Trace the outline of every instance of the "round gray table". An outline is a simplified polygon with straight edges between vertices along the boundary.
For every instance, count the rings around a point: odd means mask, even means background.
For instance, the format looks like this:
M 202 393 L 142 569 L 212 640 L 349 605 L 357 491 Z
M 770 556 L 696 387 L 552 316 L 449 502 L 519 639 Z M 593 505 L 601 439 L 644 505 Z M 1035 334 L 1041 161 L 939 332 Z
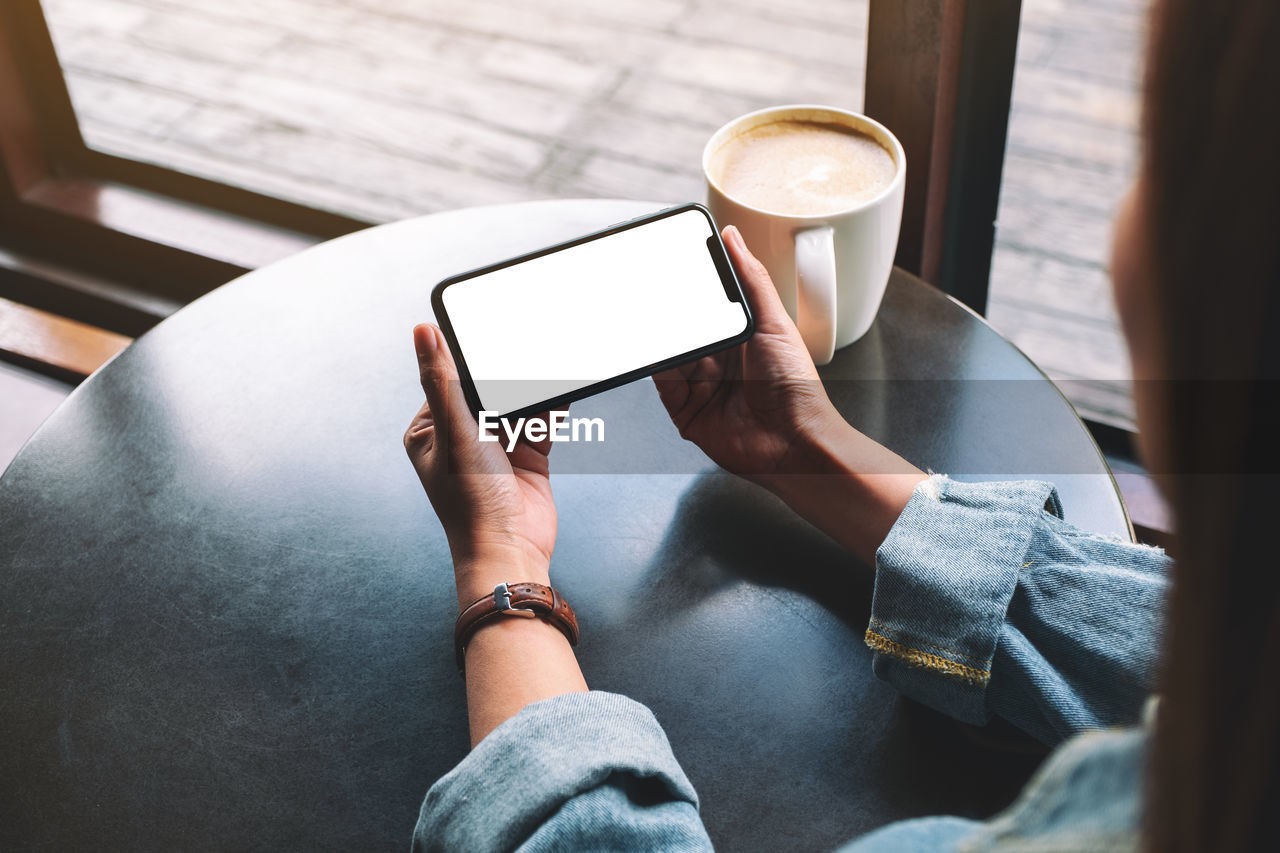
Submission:
M 441 277 L 647 212 L 653 204 L 618 201 L 560 201 L 461 210 L 375 228 L 324 244 L 231 282 L 167 319 L 78 388 L 42 427 L 0 480 L 0 849 L 404 850 L 423 793 L 468 750 L 463 685 L 452 663 L 451 631 L 456 609 L 446 541 L 401 447 L 401 433 L 421 401 L 409 328 L 430 317 L 429 290 Z M 986 815 L 1005 804 L 1037 760 L 1003 751 L 875 681 L 863 642 L 871 588 L 846 554 L 768 495 L 721 472 L 679 438 L 647 380 L 574 405 L 574 413 L 605 418 L 605 443 L 556 446 L 551 464 L 561 523 L 552 575 L 582 618 L 581 664 L 592 687 L 628 694 L 653 708 L 699 793 L 711 838 L 726 849 L 820 850 L 893 819 L 932 813 Z M 971 311 L 897 270 L 874 329 L 822 371 L 848 420 L 922 466 L 970 480 L 1041 475 L 1058 483 L 1068 519 L 1095 531 L 1128 536 L 1128 521 L 1104 461 L 1069 406 L 1031 363 Z

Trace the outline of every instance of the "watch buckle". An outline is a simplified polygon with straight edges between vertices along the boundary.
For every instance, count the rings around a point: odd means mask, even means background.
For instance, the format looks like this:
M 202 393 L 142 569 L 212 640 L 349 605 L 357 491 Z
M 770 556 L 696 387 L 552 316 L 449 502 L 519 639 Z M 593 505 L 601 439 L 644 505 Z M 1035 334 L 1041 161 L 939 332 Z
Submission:
M 516 607 L 511 604 L 511 595 L 506 582 L 497 584 L 494 590 L 495 609 L 502 614 L 530 618 L 536 618 L 537 614 L 531 609 L 520 607 Z

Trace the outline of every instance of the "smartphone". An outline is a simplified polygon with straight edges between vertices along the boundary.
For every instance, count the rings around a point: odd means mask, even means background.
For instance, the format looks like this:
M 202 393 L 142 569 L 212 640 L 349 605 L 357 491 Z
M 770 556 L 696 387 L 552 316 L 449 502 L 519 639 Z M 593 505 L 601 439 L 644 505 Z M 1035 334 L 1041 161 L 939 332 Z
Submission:
M 754 333 L 754 319 L 708 210 L 699 204 L 689 204 L 671 208 L 438 282 L 432 292 L 432 307 L 456 362 L 467 401 L 476 415 L 485 410 L 510 419 L 537 414 L 742 343 Z

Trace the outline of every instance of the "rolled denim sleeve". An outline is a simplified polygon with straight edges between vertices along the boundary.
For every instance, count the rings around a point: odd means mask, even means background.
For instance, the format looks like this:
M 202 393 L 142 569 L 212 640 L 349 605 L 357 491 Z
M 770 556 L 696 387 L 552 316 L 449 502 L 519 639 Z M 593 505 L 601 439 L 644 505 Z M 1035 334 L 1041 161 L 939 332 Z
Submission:
M 936 475 L 920 484 L 877 554 L 874 598 L 865 642 L 873 649 L 875 674 L 913 698 L 965 722 L 983 724 L 997 715 L 1051 745 L 1081 730 L 1136 722 L 1154 679 L 1170 561 L 1161 550 L 1086 533 L 1064 522 L 1054 486 L 1044 482 L 961 483 Z
M 413 851 L 593 851 L 600 850 L 709 851 L 712 847 L 698 813 L 697 795 L 673 754 L 661 726 L 645 706 L 617 694 L 596 691 L 563 695 L 531 704 L 494 730 L 455 768 L 431 786 L 421 809 L 413 840 Z

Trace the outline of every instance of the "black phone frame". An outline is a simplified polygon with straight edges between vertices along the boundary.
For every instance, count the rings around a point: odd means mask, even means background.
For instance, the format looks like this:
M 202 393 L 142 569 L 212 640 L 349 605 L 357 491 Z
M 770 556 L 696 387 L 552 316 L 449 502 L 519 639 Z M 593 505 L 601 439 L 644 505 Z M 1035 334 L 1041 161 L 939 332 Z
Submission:
M 438 282 L 432 289 L 431 302 L 437 323 L 444 334 L 458 370 L 464 394 L 473 416 L 480 416 L 480 400 L 442 299 L 444 289 L 457 283 L 609 236 L 692 210 L 700 211 L 710 223 L 712 234 L 706 242 L 727 297 L 742 306 L 747 318 L 746 328 L 737 335 L 583 387 L 498 416 L 506 421 L 544 413 L 671 368 L 686 364 L 745 342 L 755 333 L 755 318 L 709 210 L 701 204 L 691 202 L 637 217 L 579 237 L 452 276 Z

